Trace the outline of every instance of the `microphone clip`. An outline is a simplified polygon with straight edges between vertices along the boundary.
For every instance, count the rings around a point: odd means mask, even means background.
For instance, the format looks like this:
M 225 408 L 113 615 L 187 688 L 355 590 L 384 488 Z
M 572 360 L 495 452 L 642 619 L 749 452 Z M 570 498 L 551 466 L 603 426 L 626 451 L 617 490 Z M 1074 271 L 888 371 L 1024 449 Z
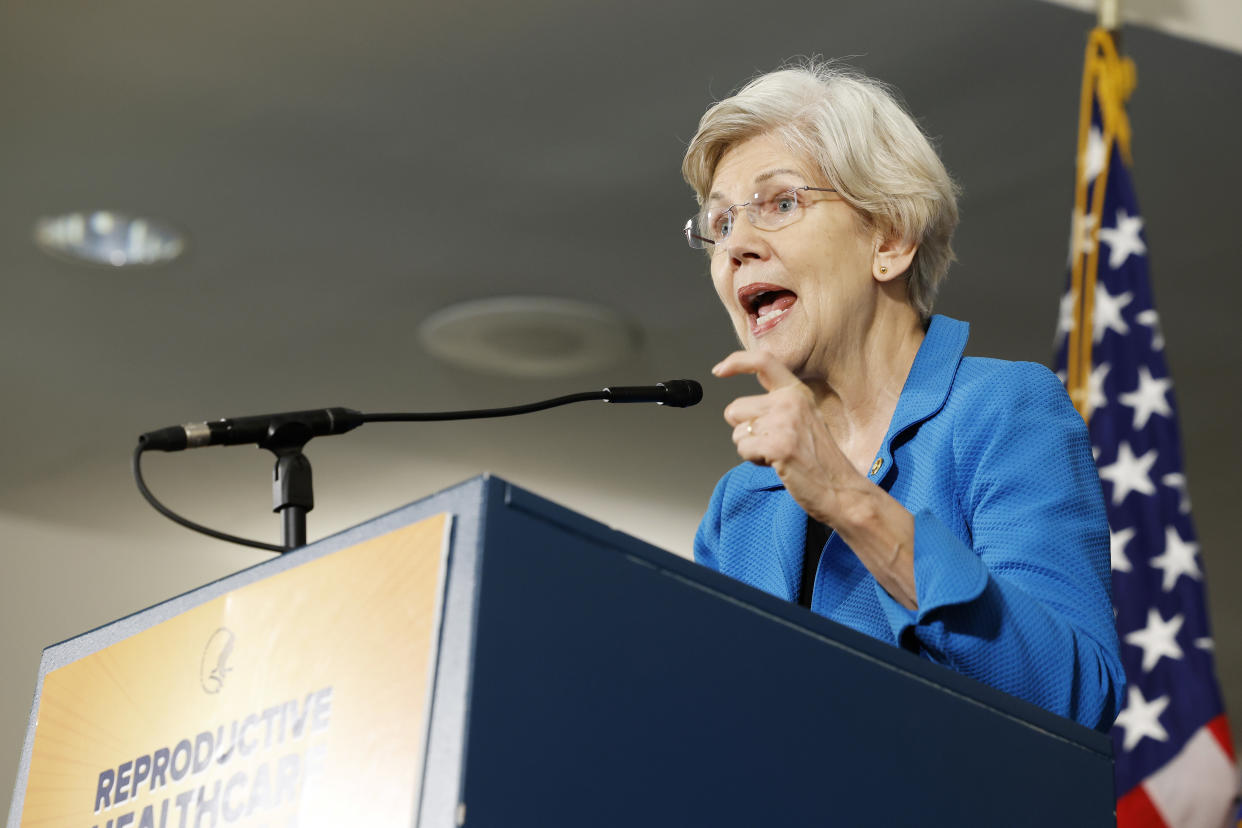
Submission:
M 272 419 L 266 436 L 258 442 L 259 447 L 271 451 L 276 457 L 272 483 L 273 511 L 282 516 L 284 545 L 290 550 L 306 545 L 307 536 L 306 514 L 314 508 L 312 467 L 302 448 L 315 436 L 313 429 L 296 416 Z

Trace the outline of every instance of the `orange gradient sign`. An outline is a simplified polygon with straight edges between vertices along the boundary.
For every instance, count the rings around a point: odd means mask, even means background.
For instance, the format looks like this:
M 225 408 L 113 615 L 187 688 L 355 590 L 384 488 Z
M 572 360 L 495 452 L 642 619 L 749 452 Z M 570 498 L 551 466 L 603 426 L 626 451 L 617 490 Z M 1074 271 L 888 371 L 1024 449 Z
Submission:
M 184 828 L 196 826 L 412 826 L 421 778 L 431 660 L 436 640 L 449 517 L 438 515 L 245 585 L 49 673 L 44 678 L 20 825 L 65 828 Z

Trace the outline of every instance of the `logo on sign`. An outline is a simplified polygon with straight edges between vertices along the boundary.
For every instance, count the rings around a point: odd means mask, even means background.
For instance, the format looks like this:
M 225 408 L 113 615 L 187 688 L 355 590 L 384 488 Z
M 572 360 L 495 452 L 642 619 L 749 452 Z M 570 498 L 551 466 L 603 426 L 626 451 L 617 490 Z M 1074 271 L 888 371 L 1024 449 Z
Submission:
M 231 630 L 222 626 L 213 632 L 205 646 L 200 667 L 200 683 L 205 693 L 217 695 L 223 687 L 227 677 L 233 670 L 228 664 L 234 649 L 235 637 Z

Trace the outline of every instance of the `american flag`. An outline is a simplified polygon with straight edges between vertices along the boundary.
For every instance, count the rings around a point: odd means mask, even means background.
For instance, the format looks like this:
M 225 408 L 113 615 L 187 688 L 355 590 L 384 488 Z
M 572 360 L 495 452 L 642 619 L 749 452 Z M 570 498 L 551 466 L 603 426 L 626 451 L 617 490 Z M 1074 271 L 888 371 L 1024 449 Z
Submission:
M 1174 396 L 1165 357 L 1165 345 L 1149 282 L 1147 237 L 1131 181 L 1129 124 L 1124 105 L 1134 85 L 1134 65 L 1119 55 L 1111 32 L 1100 27 L 1090 34 L 1083 82 L 1075 206 L 1072 223 L 1069 288 L 1061 303 L 1057 334 L 1057 366 L 1074 402 L 1087 421 L 1106 500 L 1111 532 L 1114 607 L 1128 684 L 1124 706 L 1113 727 L 1118 826 L 1222 827 L 1236 817 L 1237 776 L 1228 725 L 1214 671 L 1213 641 L 1209 629 L 1202 568 L 1182 462 Z

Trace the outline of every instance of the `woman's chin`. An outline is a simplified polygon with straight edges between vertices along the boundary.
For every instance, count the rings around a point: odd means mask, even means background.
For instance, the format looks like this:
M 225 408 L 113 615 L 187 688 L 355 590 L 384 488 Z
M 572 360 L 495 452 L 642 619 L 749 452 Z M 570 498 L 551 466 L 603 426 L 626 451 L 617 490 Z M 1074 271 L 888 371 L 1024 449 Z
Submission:
M 766 353 L 774 358 L 793 373 L 797 374 L 806 362 L 806 354 L 803 349 L 793 346 L 789 343 L 780 341 L 775 338 L 752 338 L 747 347 L 749 351 Z

